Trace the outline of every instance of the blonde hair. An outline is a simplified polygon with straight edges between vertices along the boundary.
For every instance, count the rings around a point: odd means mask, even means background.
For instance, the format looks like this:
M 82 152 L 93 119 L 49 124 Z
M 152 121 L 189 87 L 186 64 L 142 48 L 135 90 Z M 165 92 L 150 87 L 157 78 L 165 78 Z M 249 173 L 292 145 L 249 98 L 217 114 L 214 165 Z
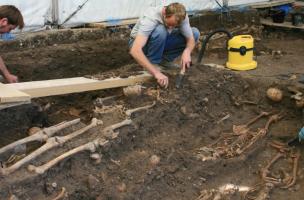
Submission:
M 2 5 L 4 6 L 0 6 L 0 19 L 7 18 L 9 24 L 14 25 L 20 28 L 21 30 L 24 26 L 24 24 L 23 17 L 19 9 L 12 5 Z
M 180 23 L 185 19 L 186 15 L 186 10 L 184 6 L 185 5 L 183 5 L 179 3 L 172 3 L 165 7 L 166 18 L 167 17 L 169 17 L 173 15 L 175 16 L 178 24 L 182 24 Z

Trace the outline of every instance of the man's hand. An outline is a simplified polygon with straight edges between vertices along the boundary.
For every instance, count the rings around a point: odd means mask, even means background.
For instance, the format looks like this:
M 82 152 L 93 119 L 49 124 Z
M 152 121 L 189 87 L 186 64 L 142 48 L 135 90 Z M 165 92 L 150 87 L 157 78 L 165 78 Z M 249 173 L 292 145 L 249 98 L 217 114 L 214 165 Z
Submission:
M 154 77 L 156 78 L 159 85 L 163 87 L 167 88 L 169 83 L 168 77 L 163 74 L 164 73 L 158 72 L 156 73 L 155 73 Z
M 183 53 L 181 58 L 181 62 L 182 70 L 185 71 L 190 67 L 191 63 L 191 51 L 190 51 L 187 49 L 185 49 Z
M 17 83 L 18 81 L 18 77 L 12 74 L 7 74 L 5 77 L 8 83 Z

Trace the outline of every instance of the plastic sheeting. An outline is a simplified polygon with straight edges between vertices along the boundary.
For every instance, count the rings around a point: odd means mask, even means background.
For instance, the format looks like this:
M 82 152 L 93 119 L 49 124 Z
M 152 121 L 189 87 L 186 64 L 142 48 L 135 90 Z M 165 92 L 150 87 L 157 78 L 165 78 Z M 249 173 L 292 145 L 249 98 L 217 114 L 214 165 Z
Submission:
M 26 29 L 36 29 L 44 26 L 44 25 L 47 21 L 51 21 L 51 0 L 42 0 L 44 1 L 38 0 L 25 0 L 27 1 L 21 0 L 0 0 L 0 5 L 14 5 L 18 8 L 19 8 L 22 13 L 26 27 Z
M 216 9 L 220 8 L 219 7 L 215 0 L 101 0 L 89 0 L 71 19 L 63 25 L 70 26 L 79 25 L 79 24 L 95 22 L 106 21 L 117 23 L 117 20 L 121 19 L 125 19 L 139 17 L 145 10 L 147 8 L 151 6 L 155 6 L 166 5 L 175 2 L 179 2 L 184 4 L 188 12 L 192 12 L 200 10 Z M 79 6 L 83 4 L 87 0 L 74 0 L 72 1 L 59 1 L 59 24 L 63 23 L 67 19 L 77 10 Z M 269 0 L 229 0 L 229 6 L 243 5 L 249 3 L 264 2 Z M 222 5 L 223 5 L 223 0 L 216 0 Z
M 62 1 L 58 0 L 0 0 L 0 5 L 9 4 L 14 5 L 22 11 L 25 21 L 26 29 L 30 29 L 34 28 L 39 29 L 49 23 L 56 23 L 61 24 L 64 22 L 63 26 L 74 26 L 86 23 L 105 21 L 111 21 L 110 22 L 117 20 L 139 17 L 147 7 L 153 6 L 166 5 L 173 2 L 179 2 L 184 4 L 189 12 L 193 11 L 214 9 L 218 9 L 219 7 L 215 0 L 66 0 Z M 229 6 L 242 5 L 252 3 L 270 1 L 268 0 L 229 0 Z M 222 0 L 217 0 L 221 5 L 223 4 Z M 81 4 L 83 6 L 80 10 Z

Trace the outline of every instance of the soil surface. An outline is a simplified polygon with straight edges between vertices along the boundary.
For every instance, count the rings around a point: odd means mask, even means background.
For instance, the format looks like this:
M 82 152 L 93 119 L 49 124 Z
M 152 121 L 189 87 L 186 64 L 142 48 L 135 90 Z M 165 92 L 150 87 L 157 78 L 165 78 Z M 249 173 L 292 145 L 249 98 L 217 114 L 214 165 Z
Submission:
M 33 126 L 43 128 L 65 121 L 77 118 L 81 118 L 81 123 L 57 133 L 57 137 L 66 135 L 87 125 L 93 117 L 103 121 L 103 125 L 94 128 L 65 144 L 48 151 L 9 175 L 2 175 L 0 183 L 0 199 L 53 199 L 65 189 L 61 198 L 74 200 L 89 199 L 213 199 L 220 192 L 219 188 L 228 184 L 233 184 L 239 188 L 246 187 L 252 189 L 246 194 L 235 189 L 222 195 L 220 199 L 248 199 L 265 193 L 270 199 L 303 199 L 304 171 L 303 156 L 299 159 L 296 182 L 287 190 L 275 185 L 267 194 L 267 187 L 261 178 L 261 171 L 278 152 L 269 144 L 274 140 L 285 142 L 295 137 L 303 123 L 301 109 L 296 107 L 287 88 L 292 86 L 302 91 L 304 87 L 297 82 L 303 71 L 304 43 L 303 36 L 291 31 L 269 30 L 262 32 L 258 28 L 250 30 L 256 39 L 258 68 L 251 71 L 239 72 L 207 66 L 202 63 L 224 64 L 227 59 L 227 53 L 222 45 L 226 43 L 224 38 L 210 42 L 204 58 L 201 64 L 196 64 L 187 72 L 185 80 L 181 89 L 176 89 L 174 84 L 177 71 L 165 71 L 170 79 L 170 85 L 168 89 L 161 88 L 154 82 L 144 84 L 140 96 L 124 96 L 121 89 L 99 91 L 37 99 L 32 104 L 1 110 L 0 145 L 4 146 L 26 136 L 29 129 Z M 133 71 L 142 70 L 128 54 L 126 31 L 118 32 L 102 33 L 103 37 L 96 39 L 96 35 L 88 31 L 89 35 L 73 36 L 55 42 L 51 40 L 47 46 L 39 45 L 1 50 L 1 55 L 12 72 L 18 75 L 21 81 L 63 78 L 88 75 L 103 79 L 112 75 L 123 74 L 129 75 Z M 231 157 L 220 157 L 214 160 L 202 161 L 201 150 L 227 134 L 232 133 L 233 125 L 243 125 L 264 111 L 280 113 L 285 116 L 271 125 L 267 133 L 256 141 L 250 148 L 240 155 Z M 85 151 L 77 154 L 59 163 L 41 175 L 27 171 L 28 164 L 39 166 L 71 149 L 91 141 L 97 138 L 105 138 L 109 140 L 108 144 L 95 150 L 101 157 L 99 164 L 90 158 L 91 152 Z M 126 119 L 126 110 L 154 104 L 153 108 L 131 114 L 132 124 L 118 129 L 117 137 L 110 138 L 104 135 L 102 129 Z M 1 155 L 2 167 L 8 167 L 40 146 L 38 141 L 16 149 L 12 152 Z M 290 177 L 292 173 L 293 156 L 287 155 L 271 166 L 269 174 L 280 178 L 285 170 Z M 271 86 L 280 88 L 284 94 L 282 102 L 273 102 L 266 97 L 266 91 Z M 264 127 L 269 117 L 263 117 L 251 126 L 251 130 L 255 132 Z M 292 152 L 298 151 L 304 155 L 304 144 L 293 148 Z

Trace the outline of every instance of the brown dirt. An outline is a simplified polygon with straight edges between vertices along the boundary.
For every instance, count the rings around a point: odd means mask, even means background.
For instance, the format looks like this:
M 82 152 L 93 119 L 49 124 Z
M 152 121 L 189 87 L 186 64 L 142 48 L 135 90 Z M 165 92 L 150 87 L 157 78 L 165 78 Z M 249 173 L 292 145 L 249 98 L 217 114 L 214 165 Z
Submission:
M 121 121 L 125 118 L 120 109 L 103 115 L 92 112 L 98 103 L 95 99 L 118 94 L 116 99 L 105 102 L 107 106 L 122 106 L 127 109 L 150 104 L 157 99 L 157 105 L 146 112 L 135 113 L 132 117 L 135 125 L 121 128 L 119 137 L 112 141 L 109 147 L 97 150 L 103 155 L 101 163 L 96 165 L 90 160 L 88 152 L 81 153 L 61 163 L 43 175 L 35 175 L 27 172 L 26 167 L 7 177 L 1 177 L 0 189 L 0 199 L 8 199 L 12 194 L 21 199 L 53 199 L 60 191 L 62 187 L 66 188 L 68 195 L 65 199 L 196 199 L 202 190 L 215 189 L 227 183 L 252 187 L 261 182 L 259 172 L 276 153 L 267 143 L 275 138 L 285 141 L 295 136 L 302 124 L 301 110 L 295 108 L 286 87 L 290 85 L 297 85 L 295 80 L 288 79 L 293 75 L 301 73 L 301 59 L 304 55 L 304 40 L 289 33 L 287 33 L 284 42 L 275 35 L 257 42 L 258 52 L 265 51 L 258 59 L 259 65 L 256 70 L 243 73 L 216 69 L 197 64 L 189 70 L 182 89 L 178 90 L 174 88 L 175 72 L 168 72 L 171 84 L 168 90 L 160 89 L 160 98 L 144 94 L 137 97 L 123 97 L 120 89 L 92 92 L 40 99 L 35 100 L 36 106 L 31 105 L 1 110 L 1 136 L 7 138 L 0 141 L 2 146 L 25 136 L 26 130 L 34 125 L 43 127 L 78 117 L 86 124 L 92 116 L 103 120 L 105 126 Z M 127 53 L 127 39 L 104 38 L 97 40 L 93 37 L 92 41 L 86 38 L 75 43 L 63 42 L 53 46 L 7 50 L 1 53 L 7 64 L 23 81 L 88 75 L 105 74 L 128 73 L 137 67 Z M 243 156 L 230 159 L 204 162 L 197 158 L 197 150 L 213 142 L 223 133 L 231 132 L 232 125 L 244 124 L 260 112 L 269 110 L 283 111 L 286 115 L 282 120 L 272 125 L 268 134 Z M 298 179 L 295 186 L 290 189 L 274 189 L 270 195 L 271 199 L 304 199 L 302 189 L 304 182 L 303 171 L 304 161 L 300 158 Z M 66 144 L 62 148 L 49 152 L 31 163 L 40 165 L 66 150 L 91 140 L 100 134 L 99 129 L 94 129 L 85 136 Z M 274 85 L 284 90 L 284 100 L 280 103 L 273 103 L 265 97 L 265 92 L 268 87 Z M 223 64 L 225 57 L 224 51 L 211 51 L 217 42 L 213 42 L 203 62 Z M 290 161 L 286 157 L 273 168 L 276 173 L 279 168 L 290 169 Z M 158 90 L 157 85 L 153 82 L 143 85 L 148 89 Z M 158 164 L 151 164 L 150 159 L 154 154 L 161 159 Z M 286 52 L 279 57 L 274 57 L 271 53 L 278 50 Z M 264 125 L 267 119 L 263 119 L 252 128 L 255 129 Z M 243 199 L 239 193 L 227 199 Z M 59 134 L 64 134 L 76 128 L 75 127 Z M 299 149 L 303 155 L 303 144 Z M 52 187 L 51 183 L 56 183 L 57 187 Z M 6 136 L 15 134 L 13 138 Z M 51 106 L 45 111 L 46 105 Z M 220 120 L 229 115 L 228 119 Z M 223 44 L 223 40 L 217 43 Z M 123 65 L 123 68 L 115 69 Z

